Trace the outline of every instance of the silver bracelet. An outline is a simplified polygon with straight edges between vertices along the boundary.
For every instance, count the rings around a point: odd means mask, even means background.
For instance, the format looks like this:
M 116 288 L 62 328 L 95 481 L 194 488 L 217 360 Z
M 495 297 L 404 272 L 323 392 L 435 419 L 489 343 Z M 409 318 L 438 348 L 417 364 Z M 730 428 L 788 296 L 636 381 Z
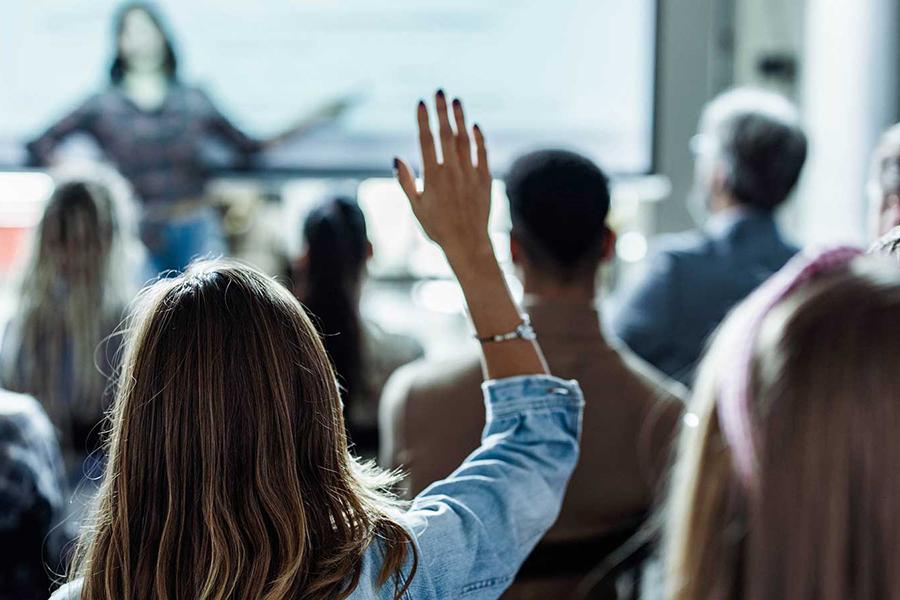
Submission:
M 476 335 L 472 336 L 481 343 L 496 343 L 510 341 L 518 339 L 533 341 L 537 339 L 537 335 L 532 326 L 528 315 L 523 315 L 523 322 L 518 325 L 515 330 L 507 333 L 483 337 Z

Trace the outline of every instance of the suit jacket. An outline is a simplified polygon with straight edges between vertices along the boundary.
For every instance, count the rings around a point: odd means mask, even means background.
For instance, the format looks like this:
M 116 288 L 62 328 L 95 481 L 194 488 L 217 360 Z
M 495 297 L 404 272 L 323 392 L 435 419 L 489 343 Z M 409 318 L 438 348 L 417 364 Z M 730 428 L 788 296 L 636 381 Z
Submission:
M 687 385 L 692 385 L 695 370 L 709 337 L 731 309 L 788 262 L 799 249 L 783 238 L 770 214 L 744 209 L 737 209 L 715 216 L 705 230 L 664 237 L 642 281 L 627 294 L 612 322 L 614 333 L 640 356 L 663 372 Z

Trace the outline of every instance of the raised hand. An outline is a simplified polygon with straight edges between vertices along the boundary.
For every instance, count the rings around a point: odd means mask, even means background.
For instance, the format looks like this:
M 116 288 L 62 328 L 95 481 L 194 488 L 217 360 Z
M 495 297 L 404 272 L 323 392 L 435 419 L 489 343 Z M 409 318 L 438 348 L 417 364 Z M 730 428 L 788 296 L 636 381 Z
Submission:
M 399 183 L 410 201 L 413 212 L 428 236 L 441 246 L 451 264 L 474 257 L 492 253 L 488 233 L 492 179 L 488 165 L 486 146 L 481 129 L 476 124 L 470 137 L 466 123 L 462 103 L 457 99 L 452 102 L 453 126 L 444 92 L 439 90 L 435 96 L 439 127 L 439 138 L 443 162 L 439 162 L 434 139 L 429 122 L 428 110 L 423 100 L 418 104 L 417 113 L 424 179 L 424 189 L 419 193 L 413 173 L 407 163 L 395 157 L 394 165 Z M 474 139 L 476 161 L 472 155 L 472 139 Z
M 412 209 L 428 236 L 442 247 L 465 295 L 474 328 L 481 338 L 512 332 L 522 323 L 523 318 L 513 300 L 493 251 L 488 233 L 492 180 L 488 165 L 485 143 L 480 129 L 476 124 L 470 138 L 460 100 L 453 101 L 454 131 L 444 93 L 440 90 L 436 95 L 442 162 L 438 162 L 435 142 L 429 125 L 428 112 L 424 102 L 420 102 L 417 113 L 424 172 L 424 189 L 419 193 L 412 170 L 400 158 L 394 158 L 398 181 L 409 199 Z M 547 367 L 537 344 L 534 340 L 516 339 L 505 343 L 489 343 L 482 346 L 486 377 L 497 378 L 547 372 Z M 476 159 L 473 163 L 471 139 L 474 139 Z

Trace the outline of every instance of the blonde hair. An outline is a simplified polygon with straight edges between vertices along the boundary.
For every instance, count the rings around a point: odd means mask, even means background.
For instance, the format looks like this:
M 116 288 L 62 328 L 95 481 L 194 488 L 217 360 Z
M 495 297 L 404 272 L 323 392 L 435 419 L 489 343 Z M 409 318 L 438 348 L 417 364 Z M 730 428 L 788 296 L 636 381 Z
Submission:
M 698 421 L 695 427 L 684 427 L 670 496 L 665 551 L 667 570 L 667 598 L 678 600 L 738 599 L 743 600 L 873 599 L 900 598 L 900 512 L 900 398 L 900 371 L 896 366 L 900 351 L 900 270 L 885 260 L 863 256 L 801 284 L 766 313 L 755 332 L 746 325 L 759 315 L 753 298 L 736 311 L 721 328 L 701 366 L 692 409 Z M 733 349 L 749 341 L 753 347 L 748 362 L 752 458 L 748 462 L 738 455 L 747 448 L 736 446 L 723 413 L 722 393 L 741 367 Z
M 195 262 L 182 276 L 158 282 L 141 294 L 129 324 L 120 382 L 113 409 L 107 473 L 99 495 L 95 516 L 77 554 L 73 574 L 84 578 L 82 600 L 130 599 L 277 600 L 346 598 L 359 584 L 363 555 L 372 544 L 379 546 L 382 558 L 378 586 L 392 582 L 398 599 L 404 594 L 416 570 L 417 556 L 412 536 L 397 522 L 395 502 L 384 490 L 395 482 L 391 477 L 356 462 L 348 452 L 337 382 L 318 335 L 298 301 L 277 282 L 250 268 L 233 262 Z
M 107 400 L 107 384 L 114 368 L 115 344 L 107 345 L 107 337 L 115 330 L 135 289 L 127 245 L 127 230 L 123 223 L 123 209 L 112 188 L 99 179 L 61 181 L 49 200 L 34 236 L 33 248 L 24 270 L 16 312 L 6 332 L 2 370 L 3 385 L 13 390 L 31 394 L 38 398 L 61 433 L 64 447 L 71 451 L 73 428 L 99 423 Z

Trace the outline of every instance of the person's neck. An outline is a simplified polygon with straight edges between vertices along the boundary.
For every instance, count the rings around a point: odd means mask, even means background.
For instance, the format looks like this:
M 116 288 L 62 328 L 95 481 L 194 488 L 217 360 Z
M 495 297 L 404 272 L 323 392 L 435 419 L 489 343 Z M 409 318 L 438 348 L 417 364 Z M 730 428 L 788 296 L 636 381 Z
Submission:
M 127 96 L 138 106 L 144 110 L 156 110 L 164 103 L 168 92 L 169 80 L 162 68 L 150 69 L 132 68 L 127 71 L 123 79 L 122 86 Z
M 592 279 L 583 278 L 569 283 L 562 283 L 551 277 L 533 272 L 531 269 L 524 268 L 519 270 L 519 274 L 522 281 L 524 294 L 538 300 L 564 304 L 578 304 L 587 305 L 594 304 L 597 298 L 598 292 Z
M 709 207 L 711 215 L 724 214 L 741 208 L 742 205 L 736 200 L 728 194 L 720 194 L 713 197 L 710 202 Z

